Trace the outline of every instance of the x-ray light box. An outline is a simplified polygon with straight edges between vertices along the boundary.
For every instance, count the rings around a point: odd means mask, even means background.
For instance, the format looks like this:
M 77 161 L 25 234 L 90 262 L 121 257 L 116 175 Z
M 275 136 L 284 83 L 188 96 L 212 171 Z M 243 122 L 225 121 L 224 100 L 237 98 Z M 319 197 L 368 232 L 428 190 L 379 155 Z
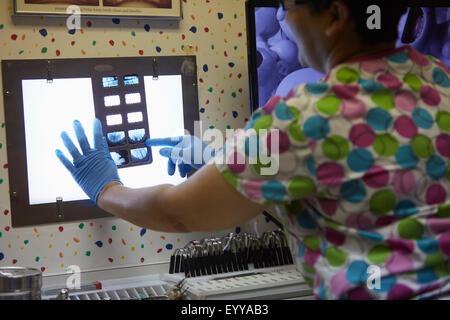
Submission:
M 110 216 L 97 207 L 88 198 L 56 156 L 55 150 L 60 149 L 71 159 L 61 139 L 61 132 L 66 131 L 77 146 L 78 144 L 72 125 L 75 119 L 82 123 L 89 141 L 93 148 L 93 119 L 100 118 L 112 158 L 118 166 L 119 175 L 124 185 L 134 188 L 147 187 L 163 184 L 176 185 L 186 180 L 178 175 L 169 176 L 167 172 L 167 159 L 159 154 L 160 147 L 147 148 L 145 141 L 149 138 L 180 136 L 193 131 L 194 123 L 198 118 L 198 104 L 195 57 L 180 57 L 92 59 L 64 60 L 7 60 L 2 62 L 3 75 L 9 176 L 11 200 L 11 210 L 13 226 L 23 226 Z

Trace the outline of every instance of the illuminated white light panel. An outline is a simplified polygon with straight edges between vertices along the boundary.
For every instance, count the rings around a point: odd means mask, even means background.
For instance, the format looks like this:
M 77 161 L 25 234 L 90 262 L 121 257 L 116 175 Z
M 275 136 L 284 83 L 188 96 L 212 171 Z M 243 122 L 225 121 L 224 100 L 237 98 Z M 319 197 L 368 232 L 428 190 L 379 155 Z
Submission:
M 65 201 L 83 200 L 88 198 L 74 180 L 70 173 L 60 162 L 55 153 L 55 149 L 61 149 L 68 159 L 72 160 L 61 139 L 60 135 L 62 131 L 67 131 L 74 143 L 78 145 L 72 126 L 74 119 L 80 120 L 84 128 L 89 142 L 93 147 L 92 127 L 95 116 L 94 100 L 92 88 L 92 80 L 88 78 L 77 78 L 75 79 L 55 79 L 51 85 L 44 79 L 22 80 L 28 182 L 30 205 L 49 203 L 54 203 L 59 195 Z M 159 76 L 158 80 L 153 80 L 152 76 L 144 77 L 148 119 L 151 138 L 158 138 L 185 135 L 184 125 L 181 74 L 173 76 Z M 167 172 L 167 159 L 159 154 L 160 147 L 152 148 L 153 163 L 119 169 L 119 175 L 124 185 L 133 188 L 148 187 L 161 184 L 169 184 L 176 185 L 186 180 L 177 174 L 169 176 Z

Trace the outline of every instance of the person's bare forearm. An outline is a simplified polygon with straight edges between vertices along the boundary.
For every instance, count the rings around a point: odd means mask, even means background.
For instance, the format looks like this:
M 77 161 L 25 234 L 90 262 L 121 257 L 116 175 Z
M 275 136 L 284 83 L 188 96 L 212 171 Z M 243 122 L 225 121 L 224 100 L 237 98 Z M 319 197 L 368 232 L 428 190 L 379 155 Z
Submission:
M 103 190 L 99 197 L 98 206 L 104 210 L 135 225 L 157 231 L 166 232 L 187 232 L 188 230 L 179 222 L 177 217 L 166 209 L 167 205 L 164 200 L 168 190 L 174 187 L 171 185 L 160 185 L 152 187 L 133 189 L 125 187 L 118 183 L 111 183 Z
M 102 209 L 136 225 L 157 231 L 182 233 L 187 232 L 212 232 L 231 228 L 248 221 L 262 212 L 267 207 L 248 200 L 228 183 L 212 163 L 203 167 L 181 184 L 174 186 L 165 184 L 147 188 L 133 189 L 122 186 L 119 182 L 112 182 L 105 187 L 99 195 L 97 204 Z

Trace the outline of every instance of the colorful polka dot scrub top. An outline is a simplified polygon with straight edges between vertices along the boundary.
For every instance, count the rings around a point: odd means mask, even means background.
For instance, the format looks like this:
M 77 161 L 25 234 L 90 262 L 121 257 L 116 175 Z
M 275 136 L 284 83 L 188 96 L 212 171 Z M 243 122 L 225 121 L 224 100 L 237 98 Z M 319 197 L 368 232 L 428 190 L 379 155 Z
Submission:
M 270 212 L 277 214 L 284 223 L 298 267 L 313 290 L 317 299 L 436 299 L 450 297 L 450 165 L 450 82 L 448 68 L 433 57 L 423 55 L 408 45 L 391 51 L 338 65 L 319 83 L 302 84 L 291 91 L 286 98 L 272 97 L 264 107 L 254 112 L 246 127 L 229 139 L 223 151 L 214 161 L 225 178 L 247 198 L 258 203 L 270 205 Z M 270 166 L 278 169 L 270 174 Z M 271 146 L 278 142 L 278 151 Z

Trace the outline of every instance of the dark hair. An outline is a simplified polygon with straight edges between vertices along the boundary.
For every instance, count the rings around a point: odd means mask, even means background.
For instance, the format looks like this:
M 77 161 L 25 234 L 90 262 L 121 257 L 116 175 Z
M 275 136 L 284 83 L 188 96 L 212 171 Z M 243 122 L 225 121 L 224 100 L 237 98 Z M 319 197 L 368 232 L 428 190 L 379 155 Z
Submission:
M 351 18 L 355 21 L 358 34 L 362 42 L 374 44 L 382 42 L 394 41 L 398 39 L 398 26 L 400 18 L 407 11 L 407 7 L 398 3 L 401 1 L 395 0 L 340 0 L 348 6 Z M 367 8 L 371 5 L 378 5 L 381 10 L 381 29 L 369 29 L 367 26 L 367 20 L 369 16 L 367 13 Z M 335 0 L 311 0 L 309 5 L 313 13 L 320 13 L 328 9 Z

